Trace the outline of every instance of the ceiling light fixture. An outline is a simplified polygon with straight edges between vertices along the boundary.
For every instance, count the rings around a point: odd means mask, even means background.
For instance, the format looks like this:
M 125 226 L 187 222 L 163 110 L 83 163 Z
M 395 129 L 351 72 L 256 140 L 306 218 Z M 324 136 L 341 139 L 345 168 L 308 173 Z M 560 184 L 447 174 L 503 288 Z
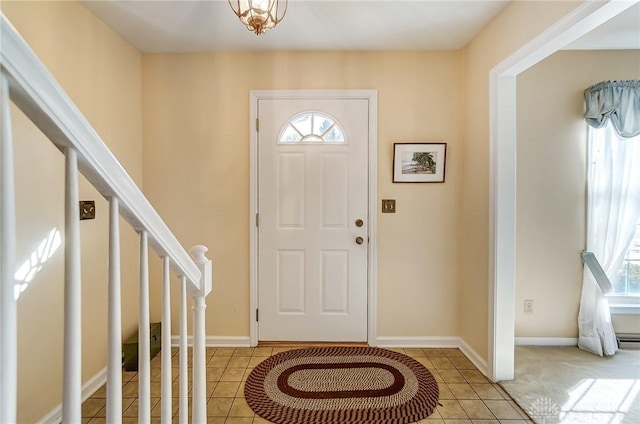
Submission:
M 249 30 L 254 32 L 257 36 L 276 26 L 282 20 L 286 13 L 288 0 L 228 0 L 233 11 Z

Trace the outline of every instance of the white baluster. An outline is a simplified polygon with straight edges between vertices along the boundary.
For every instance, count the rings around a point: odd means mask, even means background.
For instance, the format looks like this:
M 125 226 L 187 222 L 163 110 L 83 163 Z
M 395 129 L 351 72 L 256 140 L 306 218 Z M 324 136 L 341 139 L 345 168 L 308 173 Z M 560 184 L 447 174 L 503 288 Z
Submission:
M 170 424 L 172 420 L 172 375 L 171 340 L 171 313 L 170 290 L 170 261 L 168 256 L 163 257 L 163 297 L 161 355 L 161 422 L 164 424 Z
M 108 365 L 107 388 L 107 422 L 112 423 L 122 422 L 122 368 L 121 303 L 120 244 L 119 219 L 119 198 L 111 197 L 110 202 L 109 231 L 109 259 L 108 320 Z
M 204 254 L 208 249 L 204 246 L 194 246 L 190 250 L 195 263 L 198 265 L 202 273 L 198 291 L 192 294 L 193 302 L 193 324 L 194 328 L 193 345 L 193 391 L 192 395 L 193 403 L 193 423 L 199 423 L 206 422 L 206 358 L 205 339 L 206 335 L 205 326 L 205 314 L 206 306 L 205 299 L 211 288 L 211 261 Z
M 180 353 L 179 351 L 180 369 L 179 396 L 179 424 L 188 424 L 188 361 L 187 338 L 187 281 L 185 276 L 181 276 L 181 305 L 180 328 Z
M 15 270 L 15 197 L 11 119 L 9 105 L 9 87 L 7 78 L 3 73 L 0 84 L 0 211 L 0 338 L 2 342 L 0 346 L 0 423 L 16 422 L 17 362 L 17 317 L 14 274 Z
M 138 369 L 139 389 L 138 393 L 139 399 L 138 422 L 142 424 L 149 424 L 151 404 L 150 395 L 150 333 L 149 310 L 149 284 L 148 261 L 148 234 L 144 229 L 140 234 L 140 274 L 139 297 L 139 323 L 138 356 Z
M 193 296 L 193 304 L 192 308 L 193 312 L 193 357 L 192 370 L 193 374 L 192 405 L 192 415 L 194 423 L 199 423 L 206 422 L 206 357 L 205 334 L 205 315 L 206 305 L 204 296 Z
M 65 277 L 64 300 L 64 336 L 63 397 L 62 420 L 66 423 L 76 423 L 81 422 L 81 356 L 82 352 L 81 337 L 81 271 L 80 234 L 78 184 L 77 152 L 69 147 L 66 151 L 65 196 Z

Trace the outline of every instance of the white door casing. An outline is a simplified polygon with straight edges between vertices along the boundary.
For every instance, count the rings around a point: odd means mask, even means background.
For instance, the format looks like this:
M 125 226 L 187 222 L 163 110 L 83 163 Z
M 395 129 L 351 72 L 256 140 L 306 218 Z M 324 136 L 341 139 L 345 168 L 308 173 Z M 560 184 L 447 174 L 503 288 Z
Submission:
M 584 2 L 542 33 L 505 59 L 490 71 L 490 149 L 491 153 L 490 174 L 489 249 L 489 280 L 488 377 L 494 381 L 510 380 L 514 379 L 515 357 L 514 349 L 515 339 L 515 262 L 516 194 L 515 185 L 517 169 L 516 156 L 517 123 L 516 102 L 517 89 L 516 76 L 635 4 L 638 0 L 628 1 L 609 1 L 599 2 Z
M 259 129 L 258 138 L 258 207 L 260 218 L 258 233 L 258 270 L 259 279 L 258 306 L 260 311 L 259 339 L 265 341 L 283 340 L 292 341 L 367 341 L 367 194 L 368 101 L 363 99 L 265 99 L 258 102 Z M 283 130 L 291 120 L 300 120 L 301 115 L 303 124 L 334 122 L 344 136 L 344 141 L 339 142 L 316 139 L 293 142 L 279 142 Z M 300 128 L 303 136 L 312 133 L 310 124 L 308 129 Z M 355 224 L 358 219 L 362 221 L 360 228 Z
M 256 224 L 256 218 L 258 211 L 258 133 L 257 129 L 258 105 L 260 99 L 367 99 L 369 109 L 368 122 L 368 219 L 364 221 L 368 223 L 369 242 L 367 252 L 368 256 L 367 287 L 367 307 L 368 311 L 367 340 L 370 346 L 377 346 L 377 218 L 376 207 L 378 200 L 377 188 L 378 136 L 378 95 L 376 90 L 252 90 L 249 95 L 250 115 L 250 158 L 249 239 L 250 243 L 249 318 L 249 342 L 251 346 L 257 346 L 259 337 L 257 316 L 258 306 L 258 228 Z

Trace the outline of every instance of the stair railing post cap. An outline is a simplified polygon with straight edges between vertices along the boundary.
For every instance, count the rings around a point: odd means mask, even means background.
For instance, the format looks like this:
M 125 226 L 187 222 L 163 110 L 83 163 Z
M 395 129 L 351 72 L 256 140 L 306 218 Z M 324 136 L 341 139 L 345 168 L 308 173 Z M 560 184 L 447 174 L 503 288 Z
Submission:
M 202 264 L 203 264 L 209 261 L 209 260 L 205 255 L 205 254 L 208 250 L 207 246 L 201 245 L 194 245 L 189 251 L 195 263 Z

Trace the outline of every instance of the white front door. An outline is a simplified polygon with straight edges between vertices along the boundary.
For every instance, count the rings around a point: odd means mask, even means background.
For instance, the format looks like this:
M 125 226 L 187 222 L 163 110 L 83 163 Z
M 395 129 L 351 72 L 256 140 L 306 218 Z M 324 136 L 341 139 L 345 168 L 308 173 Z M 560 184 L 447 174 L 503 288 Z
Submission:
M 326 99 L 259 99 L 258 104 L 259 131 L 258 136 L 258 306 L 259 310 L 258 335 L 260 341 L 367 341 L 368 159 L 368 101 L 364 99 Z

